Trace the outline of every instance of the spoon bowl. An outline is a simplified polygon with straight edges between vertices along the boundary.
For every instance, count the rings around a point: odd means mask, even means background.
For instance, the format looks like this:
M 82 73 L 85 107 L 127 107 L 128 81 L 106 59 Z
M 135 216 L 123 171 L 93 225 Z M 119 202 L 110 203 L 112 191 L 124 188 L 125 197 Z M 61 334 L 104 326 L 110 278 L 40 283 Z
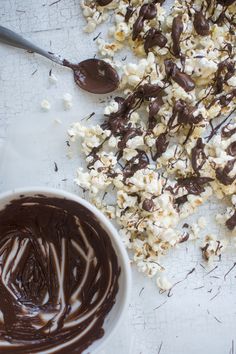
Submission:
M 74 79 L 76 84 L 82 89 L 91 93 L 98 94 L 106 94 L 112 92 L 118 88 L 119 84 L 119 77 L 115 69 L 109 64 L 103 60 L 99 59 L 88 59 L 81 62 L 77 64 L 73 64 L 57 55 L 53 53 L 44 50 L 35 45 L 16 33 L 0 25 L 0 42 L 15 47 L 27 50 L 29 52 L 33 53 L 33 52 L 45 57 L 50 60 L 60 65 L 68 67 L 72 69 L 74 73 Z

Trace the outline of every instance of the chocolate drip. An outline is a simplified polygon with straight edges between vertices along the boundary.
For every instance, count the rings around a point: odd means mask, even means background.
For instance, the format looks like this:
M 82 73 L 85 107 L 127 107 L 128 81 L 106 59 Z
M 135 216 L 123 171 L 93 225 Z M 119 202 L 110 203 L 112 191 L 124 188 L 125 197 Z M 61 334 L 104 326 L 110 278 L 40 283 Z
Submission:
M 233 230 L 236 226 L 236 210 L 233 215 L 226 221 L 226 226 L 227 226 L 229 230 Z
M 3 317 L 0 321 L 0 353 L 42 353 L 46 354 L 53 349 L 57 353 L 81 353 L 93 342 L 104 335 L 103 325 L 104 320 L 114 304 L 118 288 L 118 280 L 120 272 L 116 255 L 109 237 L 93 214 L 81 205 L 69 200 L 39 196 L 25 197 L 13 201 L 0 211 L 0 262 L 2 270 L 0 281 L 0 292 L 1 296 L 0 307 Z M 1 344 L 2 341 L 7 342 L 8 346 Z
M 228 59 L 225 60 L 218 64 L 218 68 L 216 73 L 215 76 L 214 82 L 215 94 L 218 94 L 222 92 L 223 90 L 223 85 L 234 75 L 235 71 L 235 63 L 232 61 Z M 224 95 L 221 99 L 221 101 L 223 97 L 227 97 L 225 96 Z M 222 102 L 223 104 L 225 103 L 223 102 Z
M 236 1 L 236 0 L 217 0 L 217 2 L 223 6 L 227 7 L 235 3 Z
M 236 157 L 236 141 L 232 142 L 227 148 L 227 150 L 226 150 L 229 155 Z
M 210 27 L 209 22 L 206 18 L 202 11 L 196 11 L 194 15 L 194 19 L 193 23 L 196 33 L 202 36 L 206 36 L 210 34 Z
M 233 170 L 236 159 L 229 161 L 228 162 L 224 168 L 222 169 L 218 167 L 216 170 L 216 177 L 220 183 L 227 186 L 232 184 L 235 180 L 236 179 L 236 175 L 232 177 L 229 176 L 230 172 Z
M 137 39 L 140 33 L 143 29 L 145 19 L 146 20 L 151 20 L 155 18 L 157 13 L 157 11 L 156 7 L 154 3 L 149 3 L 151 4 L 145 4 L 141 6 L 139 13 L 139 15 L 135 22 L 133 26 L 133 32 L 132 39 L 135 40 Z
M 171 78 L 183 88 L 186 92 L 190 92 L 191 91 L 195 88 L 195 84 L 193 80 L 190 75 L 180 71 L 180 70 L 174 62 L 170 59 L 166 59 L 164 62 L 167 79 L 168 81 L 170 77 Z
M 149 51 L 149 50 L 155 46 L 159 46 L 161 48 L 165 47 L 167 43 L 167 39 L 160 30 L 154 29 L 156 28 L 150 28 L 145 35 L 144 40 L 144 48 L 147 55 Z
M 170 130 L 171 129 L 175 128 L 180 125 L 184 125 L 189 124 L 192 128 L 193 130 L 194 125 L 200 123 L 203 119 L 202 115 L 200 114 L 196 116 L 194 116 L 195 107 L 191 107 L 189 104 L 184 101 L 180 99 L 181 100 L 176 101 L 173 108 L 173 112 L 168 122 L 168 126 Z M 173 127 L 173 123 L 177 117 L 177 123 Z
M 172 79 L 183 88 L 186 92 L 190 92 L 191 91 L 195 88 L 195 84 L 192 78 L 187 74 L 178 70 L 173 74 L 172 75 Z
M 229 128 L 228 130 L 229 124 L 226 125 L 226 126 L 222 128 L 222 133 L 221 131 L 222 137 L 229 138 L 236 133 L 236 127 L 230 130 Z
M 183 178 L 179 178 L 177 181 L 177 188 L 184 188 L 187 190 L 188 194 L 198 195 L 205 191 L 204 186 L 205 184 L 210 182 L 214 180 L 213 179 L 208 177 L 204 177 L 192 176 L 191 177 Z
M 200 175 L 200 171 L 205 163 L 206 161 L 206 155 L 204 151 L 205 143 L 204 145 L 201 138 L 198 138 L 197 142 L 194 148 L 192 149 L 191 154 L 191 161 L 192 167 L 194 171 L 198 176 Z M 199 161 L 200 159 L 200 163 Z
M 152 211 L 153 210 L 155 205 L 154 204 L 153 200 L 151 199 L 147 199 L 147 198 L 143 201 L 142 205 L 142 209 L 143 209 L 148 212 Z
M 155 161 L 160 157 L 161 157 L 164 152 L 166 151 L 169 144 L 169 141 L 167 139 L 167 133 L 161 133 L 157 139 L 156 140 L 155 144 L 156 148 L 156 152 L 154 156 L 152 156 L 153 160 Z
M 114 0 L 96 0 L 96 3 L 100 6 L 106 6 L 112 2 Z
M 134 11 L 133 7 L 129 5 L 128 7 L 127 5 L 125 17 L 125 22 L 128 23 L 134 12 Z
M 143 169 L 147 167 L 149 163 L 149 159 L 146 153 L 143 151 L 139 149 L 136 149 L 137 153 L 137 155 L 127 162 L 123 170 L 123 174 L 125 178 L 127 178 L 133 176 L 135 172 L 136 172 L 141 169 Z
M 122 139 L 118 144 L 118 148 L 121 150 L 125 149 L 127 144 L 128 140 L 134 138 L 136 136 L 141 136 L 142 134 L 142 133 L 141 129 L 132 128 L 128 128 L 123 131 L 123 135 Z
M 180 57 L 181 53 L 180 42 L 180 38 L 184 28 L 182 20 L 182 15 L 177 15 L 173 20 L 171 36 L 173 41 L 173 45 L 172 48 L 174 55 L 178 58 Z

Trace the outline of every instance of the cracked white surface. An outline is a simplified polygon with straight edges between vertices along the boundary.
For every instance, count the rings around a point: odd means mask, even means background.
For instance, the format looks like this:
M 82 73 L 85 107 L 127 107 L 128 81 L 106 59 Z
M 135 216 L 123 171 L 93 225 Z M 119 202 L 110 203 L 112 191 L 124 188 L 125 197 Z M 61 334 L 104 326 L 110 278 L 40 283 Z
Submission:
M 0 83 L 0 191 L 22 186 L 47 185 L 81 193 L 73 184 L 73 174 L 78 164 L 78 156 L 76 151 L 73 159 L 67 159 L 66 132 L 71 123 L 88 115 L 94 111 L 102 113 L 105 104 L 99 103 L 101 99 L 79 91 L 73 82 L 72 75 L 67 69 L 59 67 L 43 58 L 4 46 L 0 46 Z M 133 271 L 134 279 L 132 298 L 124 323 L 100 354 L 159 354 L 195 354 L 200 353 L 228 354 L 232 348 L 232 340 L 236 340 L 235 334 L 236 312 L 236 267 L 224 278 L 236 259 L 234 245 L 223 255 L 221 263 L 215 262 L 209 267 L 201 259 L 197 243 L 186 249 L 184 244 L 178 250 L 170 254 L 167 260 L 169 269 L 173 270 L 168 279 L 172 284 L 182 281 L 174 287 L 168 298 L 166 294 L 159 294 L 154 283 Z M 52 6 L 53 0 L 41 0 L 33 2 L 29 0 L 1 0 L 0 5 L 1 24 L 19 32 L 39 45 L 72 60 L 83 59 L 96 53 L 96 45 L 90 40 L 100 32 L 99 28 L 92 35 L 86 35 L 82 32 L 83 22 L 79 1 L 63 0 Z M 210 233 L 218 236 L 226 230 L 215 223 L 214 218 L 219 210 L 217 201 L 212 201 L 210 205 L 203 206 L 200 213 L 203 217 L 209 215 L 207 227 L 201 231 L 203 235 Z M 70 92 L 73 97 L 73 106 L 69 112 L 63 109 L 62 97 L 65 92 Z M 41 112 L 40 102 L 46 97 L 51 104 L 50 112 Z M 48 76 L 50 68 L 58 79 L 57 85 L 49 85 Z M 186 275 L 193 267 L 197 269 L 185 279 Z M 58 172 L 54 172 L 54 160 L 58 166 Z M 58 119 L 62 124 L 54 123 Z M 200 262 L 206 269 L 202 268 Z

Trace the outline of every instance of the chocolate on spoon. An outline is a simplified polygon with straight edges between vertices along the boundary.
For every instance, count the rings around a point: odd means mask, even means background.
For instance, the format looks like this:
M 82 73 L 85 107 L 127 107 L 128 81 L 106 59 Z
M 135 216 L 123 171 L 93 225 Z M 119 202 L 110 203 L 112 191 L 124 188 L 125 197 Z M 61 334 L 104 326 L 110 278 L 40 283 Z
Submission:
M 84 90 L 96 94 L 104 94 L 112 92 L 118 88 L 119 84 L 119 77 L 115 69 L 109 64 L 102 60 L 98 59 L 88 59 L 81 62 L 77 64 L 73 64 L 66 60 L 61 58 L 53 53 L 44 50 L 36 46 L 30 42 L 26 40 L 21 36 L 14 32 L 4 27 L 0 26 L 0 41 L 8 45 L 27 50 L 27 51 L 36 53 L 41 55 L 55 62 L 60 65 L 68 67 L 72 69 L 74 73 L 74 79 L 77 85 Z
M 74 79 L 77 85 L 83 89 L 89 92 L 96 94 L 105 94 L 113 91 L 118 88 L 119 82 L 119 78 L 117 73 L 113 67 L 109 64 L 102 60 L 93 58 L 94 59 L 88 59 L 83 61 L 78 64 L 73 64 L 64 59 L 63 65 L 72 69 L 74 73 Z

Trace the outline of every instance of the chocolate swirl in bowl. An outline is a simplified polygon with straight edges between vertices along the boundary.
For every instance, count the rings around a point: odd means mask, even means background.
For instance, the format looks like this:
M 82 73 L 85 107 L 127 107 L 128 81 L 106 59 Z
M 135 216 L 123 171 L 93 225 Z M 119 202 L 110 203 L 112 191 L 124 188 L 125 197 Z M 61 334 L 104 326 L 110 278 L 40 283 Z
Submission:
M 80 353 L 93 342 L 104 335 L 103 324 L 106 316 L 114 304 L 118 288 L 118 281 L 120 269 L 116 255 L 109 237 L 94 215 L 82 205 L 70 200 L 40 196 L 21 198 L 13 201 L 0 211 L 0 344 L 0 353 L 45 353 Z

